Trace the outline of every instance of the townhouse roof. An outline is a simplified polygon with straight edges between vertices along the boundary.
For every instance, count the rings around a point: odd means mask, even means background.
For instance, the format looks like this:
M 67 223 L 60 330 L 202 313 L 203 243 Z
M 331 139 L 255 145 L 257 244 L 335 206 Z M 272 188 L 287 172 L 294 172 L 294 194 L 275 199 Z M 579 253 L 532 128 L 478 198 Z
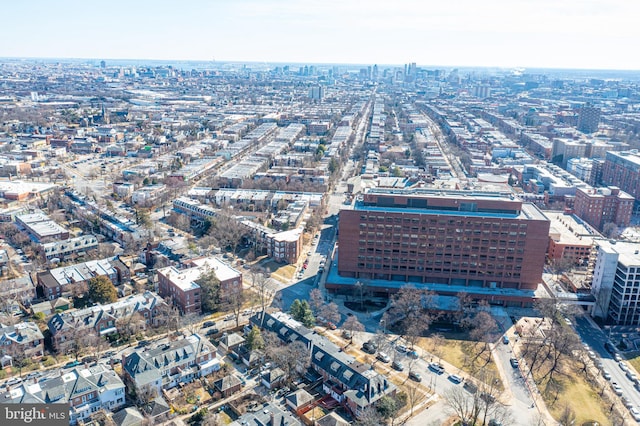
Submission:
M 360 406 L 367 406 L 397 388 L 386 377 L 371 369 L 371 365 L 357 361 L 355 357 L 347 354 L 334 344 L 324 337 L 305 327 L 285 313 L 281 312 L 270 314 L 265 312 L 262 327 L 277 334 L 280 339 L 289 343 L 298 340 L 302 342 L 311 350 L 311 363 L 314 368 L 321 370 L 337 380 L 349 389 L 345 394 Z M 258 313 L 249 320 L 253 323 L 260 326 L 262 313 Z
M 44 337 L 38 326 L 32 322 L 22 322 L 14 325 L 7 326 L 0 324 L 0 345 L 7 344 L 10 342 L 14 342 L 21 345 L 27 344 L 44 339 Z
M 0 399 L 5 403 L 67 403 L 73 398 L 93 392 L 99 393 L 107 390 L 124 389 L 125 385 L 117 374 L 107 366 L 102 364 L 89 367 L 80 366 L 68 371 L 61 370 L 61 375 L 51 378 L 46 378 L 38 382 L 28 381 L 24 382 L 19 386 L 4 392 L 4 395 L 0 395 Z
M 215 347 L 206 339 L 197 334 L 194 334 L 183 339 L 160 344 L 154 348 L 137 350 L 128 355 L 123 364 L 123 368 L 136 382 L 139 387 L 157 380 L 161 375 L 161 371 L 186 364 L 191 365 L 195 365 L 197 357 L 211 353 L 215 353 Z
M 165 303 L 161 297 L 154 293 L 147 291 L 143 294 L 132 295 L 107 305 L 98 305 L 78 310 L 69 311 L 55 314 L 48 322 L 49 329 L 54 334 L 67 329 L 73 329 L 77 327 L 95 327 L 100 321 L 105 319 L 114 321 L 120 318 L 129 316 L 136 312 L 150 311 L 159 305 Z

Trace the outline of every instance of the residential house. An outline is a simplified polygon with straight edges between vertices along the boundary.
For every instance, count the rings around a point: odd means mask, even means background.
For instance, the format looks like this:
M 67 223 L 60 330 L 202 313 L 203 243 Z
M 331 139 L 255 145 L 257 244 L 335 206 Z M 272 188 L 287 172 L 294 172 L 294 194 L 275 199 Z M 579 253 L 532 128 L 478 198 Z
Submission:
M 294 415 L 272 403 L 267 404 L 269 405 L 264 406 L 259 410 L 252 412 L 247 412 L 231 423 L 230 426 L 240 426 L 244 425 L 261 426 L 303 426 L 302 422 L 293 416 Z
M 162 343 L 152 348 L 139 349 L 124 357 L 123 364 L 123 372 L 125 380 L 129 385 L 139 389 L 144 386 L 152 386 L 161 394 L 161 389 L 170 389 L 182 383 L 189 383 L 199 377 L 203 377 L 221 368 L 220 362 L 216 357 L 215 347 L 205 338 L 197 334 L 186 337 L 178 340 Z
M 240 391 L 242 384 L 240 380 L 236 375 L 230 374 L 214 382 L 213 387 L 214 385 L 215 390 L 221 394 L 222 398 L 226 398 Z
M 245 366 L 250 369 L 256 368 L 264 362 L 265 356 L 264 352 L 258 349 L 254 350 L 249 350 L 245 345 L 241 345 L 237 350 L 239 356 Z
M 244 337 L 236 333 L 229 333 L 222 336 L 219 341 L 219 346 L 221 353 L 225 353 L 236 352 L 239 348 L 245 341 Z
M 144 419 L 144 415 L 135 407 L 126 407 L 115 413 L 112 415 L 111 419 L 116 426 L 142 426 Z
M 260 376 L 260 380 L 262 384 L 268 389 L 273 389 L 278 387 L 283 383 L 285 378 L 285 374 L 283 370 L 277 367 L 263 372 Z
M 18 353 L 23 354 L 30 359 L 36 359 L 43 356 L 44 344 L 44 337 L 38 326 L 32 322 L 22 322 L 11 326 L 7 326 L 0 324 L 0 355 L 11 357 Z
M 18 301 L 24 305 L 29 305 L 36 297 L 36 287 L 33 282 L 30 275 L 27 274 L 20 277 L 2 281 L 2 285 L 0 285 L 0 299 L 7 301 Z
M 146 324 L 152 324 L 159 311 L 165 304 L 162 298 L 154 293 L 148 291 L 143 294 L 132 295 L 107 305 L 99 305 L 79 310 L 69 311 L 55 314 L 48 322 L 48 327 L 51 333 L 53 349 L 60 353 L 66 353 L 76 336 L 92 332 L 102 335 L 106 335 L 117 331 L 116 323 L 119 319 L 129 317 L 136 313 L 146 320 Z
M 68 403 L 70 407 L 69 418 L 70 424 L 74 425 L 81 421 L 87 421 L 91 415 L 101 409 L 109 411 L 116 410 L 125 405 L 125 385 L 116 373 L 104 364 L 98 364 L 91 367 L 77 367 L 70 371 L 61 371 L 59 376 L 37 380 L 26 380 L 19 387 L 9 388 L 0 397 L 4 404 L 16 404 L 33 403 L 54 404 Z
M 296 391 L 289 394 L 285 397 L 286 405 L 290 407 L 297 415 L 308 406 L 316 400 L 309 392 L 304 389 L 300 389 Z
M 352 424 L 343 418 L 338 414 L 334 411 L 329 413 L 316 421 L 314 426 L 348 426 Z

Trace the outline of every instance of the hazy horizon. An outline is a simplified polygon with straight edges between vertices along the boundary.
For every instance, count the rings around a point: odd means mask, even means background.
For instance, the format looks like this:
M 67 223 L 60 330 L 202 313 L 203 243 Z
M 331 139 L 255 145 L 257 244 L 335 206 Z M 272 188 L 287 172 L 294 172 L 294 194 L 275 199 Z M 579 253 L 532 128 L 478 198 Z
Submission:
M 640 70 L 640 57 L 633 54 L 635 41 L 640 39 L 640 27 L 633 22 L 640 5 L 622 0 L 568 0 L 564 2 L 549 0 L 504 0 L 432 2 L 409 0 L 356 2 L 351 0 L 196 0 L 183 4 L 163 0 L 113 1 L 106 4 L 71 0 L 52 2 L 44 0 L 29 0 L 22 2 L 8 2 L 3 8 L 6 18 L 0 30 L 0 37 L 9 41 L 0 46 L 0 58 L 75 58 L 79 59 L 192 61 L 345 64 L 449 64 L 433 66 L 464 67 L 617 70 Z

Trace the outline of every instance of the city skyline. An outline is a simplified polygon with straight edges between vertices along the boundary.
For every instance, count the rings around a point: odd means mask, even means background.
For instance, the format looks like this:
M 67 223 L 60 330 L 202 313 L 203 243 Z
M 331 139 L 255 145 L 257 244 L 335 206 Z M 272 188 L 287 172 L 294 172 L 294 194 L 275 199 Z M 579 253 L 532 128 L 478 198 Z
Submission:
M 401 64 L 415 61 L 418 65 L 639 70 L 640 59 L 629 54 L 633 41 L 640 37 L 640 29 L 631 22 L 638 6 L 617 0 L 606 3 L 602 0 L 555 2 L 549 0 L 512 2 L 493 0 L 480 3 L 464 0 L 432 4 L 410 0 L 366 2 L 366 7 L 353 1 L 314 1 L 294 2 L 290 0 L 199 1 L 191 2 L 189 8 L 180 8 L 173 3 L 144 1 L 128 3 L 118 0 L 109 3 L 109 8 L 72 0 L 55 3 L 55 7 L 40 0 L 5 5 L 6 16 L 10 17 L 0 30 L 0 36 L 12 42 L 0 47 L 0 57 L 115 59 L 186 60 L 253 62 L 296 62 L 362 64 Z

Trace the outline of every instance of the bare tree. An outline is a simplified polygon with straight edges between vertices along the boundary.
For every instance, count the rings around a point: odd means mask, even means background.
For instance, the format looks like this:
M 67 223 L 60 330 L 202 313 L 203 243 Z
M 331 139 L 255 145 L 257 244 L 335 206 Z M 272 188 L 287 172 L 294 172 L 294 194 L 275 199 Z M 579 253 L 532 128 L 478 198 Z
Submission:
M 383 319 L 388 328 L 394 327 L 413 347 L 418 339 L 430 325 L 435 318 L 429 309 L 433 293 L 417 289 L 410 285 L 402 288 L 392 299 L 390 309 L 385 312 Z
M 474 317 L 472 323 L 472 329 L 469 336 L 474 340 L 478 342 L 476 345 L 476 352 L 472 362 L 475 362 L 476 359 L 481 358 L 484 354 L 488 353 L 489 355 L 486 359 L 485 365 L 491 361 L 490 350 L 490 344 L 494 339 L 497 328 L 497 324 L 491 315 L 487 311 L 481 310 Z
M 341 318 L 341 314 L 340 314 L 338 305 L 332 302 L 328 304 L 323 306 L 320 311 L 320 315 L 328 322 L 335 324 L 339 322 Z
M 147 407 L 149 403 L 155 399 L 158 396 L 156 388 L 150 384 L 148 384 L 136 389 L 136 405 L 143 410 Z
M 225 296 L 225 307 L 233 313 L 236 323 L 236 327 L 239 327 L 239 323 L 242 307 L 245 300 L 245 296 L 241 288 L 237 289 L 234 289 L 228 292 Z
M 133 336 L 145 329 L 146 323 L 145 319 L 139 312 L 135 312 L 134 314 L 126 316 L 121 317 L 116 320 L 116 327 L 121 337 L 125 340 L 129 340 Z
M 309 304 L 313 312 L 314 316 L 322 315 L 320 313 L 325 303 L 324 298 L 320 289 L 316 288 L 310 291 Z
M 445 338 L 441 334 L 437 333 L 430 336 L 430 347 L 429 352 L 434 355 L 438 358 L 438 363 L 439 363 L 442 355 L 445 342 Z
M 477 394 L 470 394 L 461 387 L 453 387 L 442 393 L 446 403 L 455 416 L 457 416 L 463 424 L 474 425 L 480 413 Z
M 348 317 L 343 324 L 342 328 L 350 333 L 350 340 L 353 341 L 353 337 L 356 332 L 365 332 L 365 327 L 358 319 L 355 315 Z
M 252 286 L 257 293 L 260 300 L 261 312 L 264 313 L 267 305 L 268 300 L 270 296 L 271 291 L 270 284 L 270 277 L 264 269 L 260 268 L 253 268 L 250 273 L 251 280 L 252 282 Z
M 384 424 L 384 420 L 380 414 L 375 408 L 374 406 L 369 406 L 358 416 L 357 420 L 353 426 L 379 426 Z
M 91 353 L 95 358 L 99 358 L 100 354 L 104 351 L 110 346 L 105 337 L 100 335 L 97 331 L 91 330 L 87 335 L 84 341 L 86 345 L 86 349 L 91 352 Z
M 409 417 L 413 417 L 413 411 L 415 406 L 419 399 L 423 394 L 421 390 L 416 386 L 411 384 L 407 385 L 405 383 L 405 390 L 407 397 L 407 401 L 410 407 L 410 412 Z
M 299 376 L 304 373 L 310 362 L 310 356 L 309 351 L 304 343 L 297 341 L 290 344 L 285 344 L 276 336 L 273 333 L 265 332 L 263 337 L 264 343 L 264 351 L 267 358 L 284 371 L 286 378 L 285 380 L 289 383 Z

